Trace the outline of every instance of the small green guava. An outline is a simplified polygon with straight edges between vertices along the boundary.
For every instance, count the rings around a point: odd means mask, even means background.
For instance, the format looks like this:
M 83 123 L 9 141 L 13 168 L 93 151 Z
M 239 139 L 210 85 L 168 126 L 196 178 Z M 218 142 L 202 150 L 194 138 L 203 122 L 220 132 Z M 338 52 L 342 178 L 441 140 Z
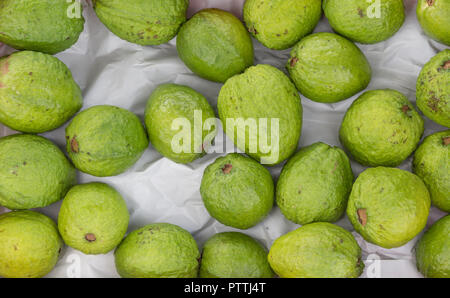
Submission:
M 416 10 L 417 18 L 425 33 L 429 36 L 437 41 L 450 46 L 450 2 L 447 0 L 417 0 L 417 8 Z

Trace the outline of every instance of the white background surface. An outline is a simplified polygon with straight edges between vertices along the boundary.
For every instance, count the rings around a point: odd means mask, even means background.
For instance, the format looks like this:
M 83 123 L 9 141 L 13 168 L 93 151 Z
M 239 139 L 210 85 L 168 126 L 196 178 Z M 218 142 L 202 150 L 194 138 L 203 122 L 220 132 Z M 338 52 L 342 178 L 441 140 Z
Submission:
M 71 70 L 75 79 L 82 89 L 84 98 L 84 109 L 101 104 L 115 105 L 131 110 L 143 120 L 144 110 L 148 97 L 157 85 L 169 82 L 188 85 L 205 95 L 216 110 L 216 101 L 221 85 L 201 79 L 187 69 L 177 55 L 175 39 L 165 45 L 144 47 L 126 42 L 113 35 L 100 22 L 89 5 L 85 5 L 84 14 L 86 20 L 85 29 L 77 43 L 70 49 L 57 55 Z M 199 191 L 203 170 L 220 155 L 211 154 L 188 165 L 180 165 L 162 157 L 150 146 L 138 163 L 129 171 L 116 177 L 99 178 L 79 173 L 79 183 L 102 181 L 114 186 L 125 198 L 131 215 L 129 232 L 150 223 L 167 222 L 179 225 L 192 233 L 200 246 L 215 233 L 236 230 L 219 223 L 210 217 L 203 205 Z M 411 101 L 415 101 L 415 88 L 417 77 L 423 65 L 433 56 L 446 47 L 425 36 L 416 19 L 414 0 L 405 0 L 407 18 L 403 26 L 395 36 L 384 42 L 373 45 L 358 45 L 366 55 L 373 69 L 373 77 L 368 89 L 392 88 L 404 93 Z M 346 110 L 359 94 L 349 99 L 335 104 L 322 104 L 313 102 L 303 97 L 304 118 L 303 131 L 299 146 L 305 146 L 320 141 L 339 146 L 338 133 L 340 124 Z M 353 232 L 362 248 L 366 267 L 363 276 L 376 277 L 422 277 L 416 270 L 412 250 L 418 237 L 403 247 L 387 250 L 365 242 L 357 233 Z M 114 265 L 113 253 L 96 256 L 88 256 L 67 247 L 63 256 L 49 277 L 118 277 Z M 271 213 L 263 222 L 244 232 L 258 239 L 268 248 L 276 238 L 298 227 L 284 218 L 275 206 Z M 286 72 L 284 66 L 289 56 L 289 50 L 275 51 L 266 49 L 254 39 L 256 64 L 264 63 L 273 65 Z M 189 16 L 202 7 L 215 7 L 225 9 L 240 17 L 244 0 L 191 0 Z M 64 149 L 64 126 L 44 135 Z M 425 118 L 426 124 L 425 136 L 446 129 Z M 60 202 L 38 211 L 50 216 L 56 221 Z M 432 206 L 428 226 L 445 214 Z M 332 32 L 327 20 L 323 17 L 315 31 Z M 351 222 L 345 217 L 336 223 L 352 232 Z M 282 166 L 278 166 L 270 169 L 276 182 Z M 12 49 L 0 44 L 0 56 L 10 53 Z M 353 172 L 358 175 L 364 168 L 352 161 Z M 411 170 L 411 157 L 401 165 L 402 169 Z M 0 135 L 13 133 L 8 128 L 0 127 Z M 7 211 L 0 206 L 0 213 Z M 374 258 L 382 261 L 373 263 Z

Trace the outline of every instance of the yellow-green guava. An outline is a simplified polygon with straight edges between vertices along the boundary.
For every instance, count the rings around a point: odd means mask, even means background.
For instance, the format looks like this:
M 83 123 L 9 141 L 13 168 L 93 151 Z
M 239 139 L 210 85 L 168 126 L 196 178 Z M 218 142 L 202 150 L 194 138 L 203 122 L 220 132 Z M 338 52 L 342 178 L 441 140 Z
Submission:
M 425 33 L 429 36 L 437 41 L 442 43 L 450 47 L 450 2 L 447 0 L 418 0 L 416 10 L 417 18 Z

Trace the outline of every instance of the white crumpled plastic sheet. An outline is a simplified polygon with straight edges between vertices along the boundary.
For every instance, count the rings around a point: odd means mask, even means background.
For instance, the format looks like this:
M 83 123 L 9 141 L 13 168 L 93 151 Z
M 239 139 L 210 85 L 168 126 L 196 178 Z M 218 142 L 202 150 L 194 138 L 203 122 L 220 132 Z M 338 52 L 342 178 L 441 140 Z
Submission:
M 160 84 L 168 82 L 187 85 L 204 94 L 214 108 L 221 84 L 206 81 L 193 74 L 178 58 L 175 39 L 164 45 L 143 47 L 123 41 L 108 31 L 96 16 L 90 4 L 84 2 L 85 29 L 77 43 L 70 49 L 57 55 L 71 70 L 76 81 L 83 91 L 84 101 L 83 109 L 102 104 L 116 105 L 134 112 L 143 120 L 145 105 L 150 94 Z M 215 233 L 236 230 L 219 223 L 210 217 L 203 205 L 199 190 L 203 170 L 221 154 L 210 154 L 188 165 L 177 164 L 163 157 L 150 146 L 139 161 L 128 172 L 115 177 L 99 178 L 79 173 L 79 183 L 98 181 L 109 183 L 119 191 L 126 200 L 131 216 L 129 232 L 150 223 L 166 222 L 178 225 L 192 233 L 201 248 L 204 242 Z M 417 77 L 423 65 L 433 56 L 446 47 L 425 36 L 416 19 L 415 0 L 405 0 L 407 18 L 403 26 L 397 34 L 389 40 L 373 45 L 358 45 L 368 58 L 373 70 L 373 77 L 368 89 L 392 88 L 404 93 L 411 101 L 415 101 L 415 87 Z M 363 251 L 363 257 L 366 267 L 363 277 L 422 277 L 416 269 L 413 248 L 420 235 L 403 247 L 392 249 L 384 249 L 366 242 L 354 231 L 348 219 L 344 217 L 337 224 L 353 232 Z M 323 104 L 310 101 L 302 96 L 304 111 L 303 131 L 299 146 L 304 146 L 320 141 L 339 146 L 338 130 L 345 111 L 359 94 L 349 99 L 335 104 Z M 119 277 L 115 269 L 113 252 L 105 255 L 89 256 L 67 247 L 60 261 L 48 277 Z M 243 232 L 258 239 L 268 248 L 276 238 L 298 227 L 284 218 L 275 206 L 269 216 L 257 226 Z M 268 50 L 254 39 L 256 64 L 270 64 L 283 70 L 290 50 L 280 51 Z M 240 17 L 244 0 L 191 0 L 190 15 L 202 8 L 213 7 L 225 9 Z M 43 135 L 56 143 L 64 150 L 64 127 Z M 38 210 L 56 220 L 61 202 Z M 425 118 L 426 122 L 425 136 L 446 129 Z M 432 206 L 427 227 L 445 214 Z M 323 17 L 315 31 L 332 32 L 327 20 Z M 276 181 L 283 166 L 279 165 L 270 169 Z M 357 175 L 365 168 L 352 161 L 353 172 Z M 0 44 L 0 56 L 10 53 L 13 49 Z M 401 165 L 402 169 L 411 170 L 411 157 Z M 13 132 L 1 126 L 0 135 L 6 135 Z M 221 138 L 216 138 L 216 145 L 222 145 Z M 8 211 L 0 206 L 0 213 Z

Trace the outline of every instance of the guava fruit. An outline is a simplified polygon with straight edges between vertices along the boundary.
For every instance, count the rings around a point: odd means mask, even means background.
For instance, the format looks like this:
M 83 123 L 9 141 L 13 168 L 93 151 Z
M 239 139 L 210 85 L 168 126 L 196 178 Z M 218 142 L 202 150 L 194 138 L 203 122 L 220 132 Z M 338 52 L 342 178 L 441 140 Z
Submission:
M 57 263 L 61 250 L 64 245 L 53 220 L 42 214 L 32 211 L 15 211 L 6 213 L 0 215 L 0 276 L 7 278 L 37 278 L 42 277 L 49 273 Z
M 248 68 L 243 74 L 232 77 L 221 88 L 218 99 L 218 111 L 225 131 L 229 138 L 243 151 L 253 158 L 265 164 L 272 165 L 280 163 L 288 158 L 295 152 L 300 138 L 302 126 L 302 106 L 300 97 L 294 85 L 284 73 L 272 66 L 262 64 Z
M 30 133 L 41 133 L 58 128 L 72 117 L 82 107 L 82 95 L 79 87 L 73 79 L 70 71 L 63 62 L 52 56 L 38 52 L 22 51 L 0 59 L 0 122 L 15 130 Z
M 214 111 L 204 96 L 189 87 L 175 84 L 164 84 L 157 87 L 153 92 L 148 100 L 145 112 L 145 122 L 150 141 L 153 147 L 164 156 L 178 163 L 189 163 L 203 156 L 206 148 L 212 141 L 216 134 L 216 124 Z M 197 135 L 196 129 L 201 131 L 202 135 Z
M 317 222 L 305 225 L 276 239 L 269 252 L 268 260 L 273 270 L 282 278 L 355 278 L 361 275 L 364 268 L 364 264 L 361 259 L 361 250 L 352 234 L 346 230 L 338 226 L 328 223 Z
M 136 115 L 129 111 L 118 107 L 106 105 L 99 105 L 87 109 L 76 115 L 66 129 L 66 149 L 76 168 L 83 172 L 91 175 L 100 177 L 113 176 L 123 173 L 135 163 L 141 156 L 148 145 L 148 139 L 144 128 L 140 120 Z
M 30 50 L 53 54 L 66 50 L 76 43 L 84 27 L 84 19 L 82 15 L 82 5 L 78 3 L 72 3 L 65 0 L 2 0 L 0 7 L 0 42 L 7 44 L 19 50 Z
M 418 20 L 423 29 L 426 34 L 437 41 L 450 46 L 450 2 L 447 0 L 418 0 L 416 12 Z
M 432 204 L 446 212 L 450 212 L 450 134 L 450 130 L 438 132 L 425 138 L 423 142 L 416 151 L 414 156 L 413 167 L 414 173 L 421 178 L 422 178 L 430 193 Z
M 50 141 L 40 136 L 23 134 L 16 134 L 0 138 L 0 205 L 10 209 L 27 209 L 44 207 L 62 199 L 67 192 L 76 182 L 76 171 L 59 148 Z
M 403 0 L 382 0 L 378 2 L 363 0 L 349 0 L 345 1 L 335 0 L 323 0 L 323 7 L 324 13 L 334 31 L 356 42 L 367 44 L 374 44 L 386 40 L 395 34 L 401 27 L 405 19 L 405 10 Z
M 365 240 L 385 248 L 392 248 L 401 246 L 405 244 L 415 237 L 425 227 L 429 213 L 430 205 L 430 195 L 425 185 L 419 177 L 409 172 L 396 168 L 378 167 L 376 168 L 370 168 L 361 173 L 354 183 L 348 202 L 347 214 L 354 228 Z
M 426 277 L 431 278 L 450 278 L 450 215 L 448 215 L 435 222 L 432 226 L 422 237 L 417 244 L 415 248 L 417 267 L 420 272 Z
M 396 90 L 388 89 L 382 90 L 373 90 L 365 92 L 357 99 L 352 104 L 345 114 L 340 130 L 340 138 L 341 142 L 350 153 L 355 160 L 364 165 L 369 166 L 396 166 L 402 163 L 416 148 L 424 131 L 424 121 L 414 107 L 404 95 Z
M 243 10 L 243 17 L 249 32 L 265 46 L 271 49 L 280 50 L 289 48 L 296 44 L 301 38 L 313 31 L 322 15 L 321 0 L 274 0 L 270 1 L 260 0 L 246 0 Z
M 309 35 L 296 44 L 292 50 L 286 67 L 298 90 L 305 96 L 314 101 L 326 103 L 334 103 L 349 98 L 367 87 L 371 79 L 371 68 L 367 59 L 358 47 L 350 41 L 334 33 L 329 33 L 323 32 Z
M 200 191 L 204 204 L 210 215 L 225 225 L 240 229 L 247 229 L 254 226 L 266 217 L 273 207 L 274 201 L 274 184 L 270 172 L 256 161 L 243 155 L 237 153 L 233 153 L 217 159 L 205 169 L 201 183 Z
M 132 232 L 124 239 L 115 252 L 115 262 L 117 270 L 120 276 L 126 278 L 197 278 L 200 255 L 196 242 L 190 233 L 175 225 L 164 223 L 157 223 L 148 225 Z
M 448 127 L 450 127 L 450 49 L 446 49 L 437 54 L 426 63 L 420 73 L 417 81 L 416 92 L 417 101 L 416 102 L 418 107 L 428 118 L 441 125 Z
M 186 12 L 189 5 L 189 0 L 136 0 L 132 1 L 126 0 L 93 0 L 94 9 L 101 22 L 113 33 L 122 39 L 140 45 L 157 45 L 165 43 L 175 37 L 180 27 L 186 20 Z
M 276 201 L 284 216 L 295 223 L 303 225 L 313 222 L 335 222 L 344 214 L 354 178 L 349 160 L 343 150 L 337 147 L 332 147 L 326 144 L 319 142 L 301 149 L 301 150 L 292 157 L 284 167 L 279 178 L 276 189 Z
M 202 253 L 199 277 L 202 278 L 272 278 L 274 274 L 268 262 L 266 249 L 258 242 L 251 237 L 238 232 L 224 232 L 212 236 L 204 245 Z
M 252 40 L 241 21 L 232 14 L 223 10 L 215 9 L 204 9 L 197 13 L 182 26 L 177 37 L 177 45 L 178 55 L 190 70 L 199 76 L 208 80 L 218 82 L 224 82 L 229 78 L 244 71 L 248 67 L 252 65 L 254 57 Z
M 77 185 L 70 189 L 63 201 L 58 217 L 58 229 L 64 241 L 67 245 L 80 251 L 86 254 L 105 254 L 114 249 L 122 240 L 128 228 L 129 216 L 126 203 L 120 194 L 113 188 L 107 184 L 95 182 L 81 185 Z

